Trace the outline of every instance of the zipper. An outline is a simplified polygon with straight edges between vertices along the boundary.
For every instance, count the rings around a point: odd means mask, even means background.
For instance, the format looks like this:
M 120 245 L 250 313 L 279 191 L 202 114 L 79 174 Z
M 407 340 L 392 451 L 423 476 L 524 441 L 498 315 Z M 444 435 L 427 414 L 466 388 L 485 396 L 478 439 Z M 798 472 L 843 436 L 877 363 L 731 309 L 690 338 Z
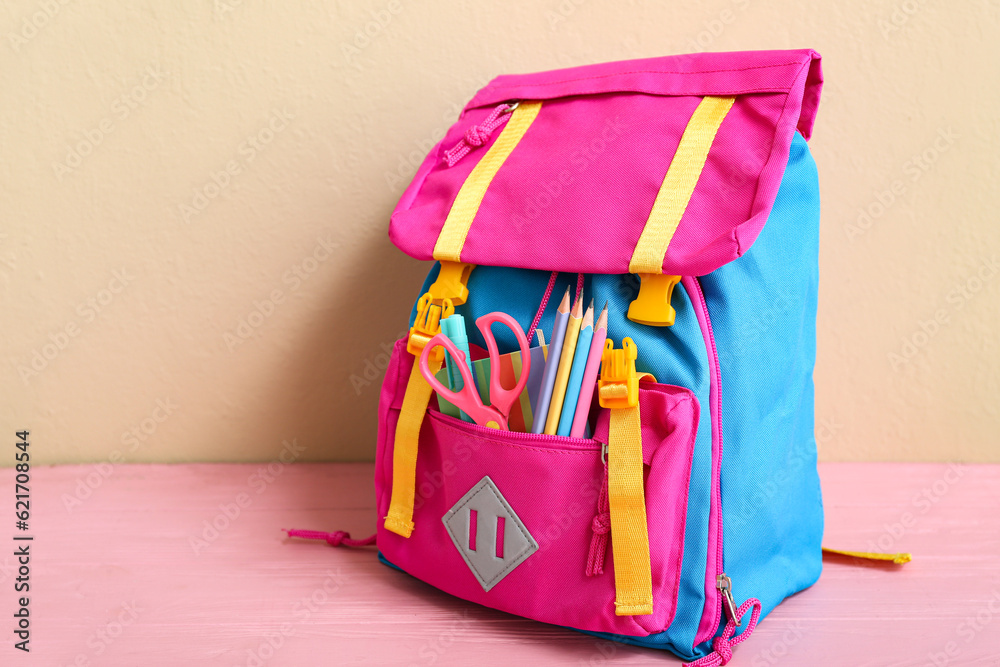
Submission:
M 738 613 L 734 598 L 732 594 L 732 581 L 724 572 L 716 577 L 716 587 L 721 593 L 725 602 L 729 617 L 735 622 L 736 626 L 741 626 L 741 619 Z
M 710 355 L 709 362 L 713 368 L 710 392 L 710 405 L 713 433 L 712 482 L 713 486 L 711 503 L 717 510 L 718 514 L 714 535 L 709 536 L 715 541 L 715 572 L 706 572 L 706 596 L 709 582 L 714 578 L 718 594 L 714 601 L 714 609 L 709 612 L 707 599 L 705 614 L 711 613 L 714 620 L 714 624 L 701 628 L 701 622 L 693 644 L 697 645 L 715 635 L 721 621 L 723 605 L 730 607 L 732 618 L 736 619 L 736 609 L 732 594 L 732 581 L 723 571 L 723 530 L 721 494 L 721 465 L 723 450 L 721 411 L 721 370 L 706 300 L 700 280 L 696 277 L 688 277 L 683 280 L 689 289 L 692 282 L 695 289 L 687 291 L 696 293 L 699 302 L 698 306 L 704 318 L 703 332 Z M 716 431 L 718 447 L 716 452 Z
M 451 428 L 473 435 L 496 439 L 498 435 L 503 434 L 503 441 L 528 443 L 539 448 L 590 451 L 596 453 L 605 451 L 606 445 L 594 439 L 578 438 L 564 436 L 515 431 L 507 431 L 483 426 L 458 419 L 434 409 L 429 409 L 428 414 L 434 419 Z

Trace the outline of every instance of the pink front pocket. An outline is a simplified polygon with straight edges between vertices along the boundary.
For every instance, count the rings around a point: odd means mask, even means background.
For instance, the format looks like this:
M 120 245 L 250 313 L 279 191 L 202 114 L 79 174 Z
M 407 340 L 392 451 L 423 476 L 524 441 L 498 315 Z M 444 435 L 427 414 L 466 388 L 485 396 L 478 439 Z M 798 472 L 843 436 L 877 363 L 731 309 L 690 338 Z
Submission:
M 545 622 L 584 630 L 643 636 L 666 629 L 674 617 L 680 575 L 689 480 L 698 416 L 698 402 L 690 390 L 644 382 L 639 391 L 646 479 L 645 493 L 651 553 L 654 613 L 647 616 L 615 616 L 614 564 L 609 544 L 602 575 L 587 576 L 586 569 L 605 469 L 601 453 L 608 431 L 600 418 L 595 440 L 487 429 L 440 413 L 431 403 L 422 426 L 418 451 L 413 535 L 407 539 L 378 526 L 378 547 L 386 559 L 408 573 L 448 593 L 482 605 Z M 383 387 L 376 472 L 379 517 L 386 516 L 392 488 L 392 446 L 402 397 L 414 358 L 398 342 Z

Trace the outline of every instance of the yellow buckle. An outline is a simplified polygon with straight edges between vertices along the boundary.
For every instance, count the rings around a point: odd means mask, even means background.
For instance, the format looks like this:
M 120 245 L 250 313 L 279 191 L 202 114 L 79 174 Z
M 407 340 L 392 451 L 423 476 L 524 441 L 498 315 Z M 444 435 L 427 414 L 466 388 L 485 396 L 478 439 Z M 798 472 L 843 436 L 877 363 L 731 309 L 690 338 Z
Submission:
M 429 291 L 435 303 L 440 303 L 445 299 L 450 299 L 453 305 L 462 305 L 467 300 L 468 294 L 467 281 L 471 272 L 475 265 L 444 260 L 440 262 L 439 273 L 434 283 L 430 286 Z
M 432 293 L 428 292 L 421 296 L 417 305 L 417 315 L 413 327 L 411 327 L 407 344 L 407 351 L 415 357 L 419 357 L 427 343 L 441 331 L 440 320 L 448 317 L 454 314 L 454 306 L 449 298 L 442 299 L 440 305 L 433 303 Z M 444 350 L 441 346 L 431 353 L 430 361 L 444 361 Z
M 419 356 L 430 339 L 441 331 L 440 321 L 454 314 L 454 306 L 463 304 L 468 296 L 467 279 L 475 265 L 449 261 L 441 261 L 439 273 L 434 283 L 430 286 L 429 291 L 420 297 L 417 306 L 417 314 L 413 327 L 411 327 L 407 344 L 407 351 L 415 356 Z M 444 348 L 438 348 L 430 354 L 430 361 L 444 361 Z
M 602 407 L 615 409 L 636 407 L 638 403 L 639 379 L 636 372 L 635 363 L 637 356 L 637 349 L 631 338 L 625 337 L 623 341 L 623 349 L 615 349 L 612 339 L 606 340 L 602 356 L 601 375 L 599 382 L 599 402 Z
M 676 313 L 670 302 L 673 289 L 680 280 L 681 276 L 644 273 L 640 275 L 641 282 L 640 289 L 637 297 L 630 305 L 627 316 L 631 321 L 651 326 L 670 326 L 674 324 Z

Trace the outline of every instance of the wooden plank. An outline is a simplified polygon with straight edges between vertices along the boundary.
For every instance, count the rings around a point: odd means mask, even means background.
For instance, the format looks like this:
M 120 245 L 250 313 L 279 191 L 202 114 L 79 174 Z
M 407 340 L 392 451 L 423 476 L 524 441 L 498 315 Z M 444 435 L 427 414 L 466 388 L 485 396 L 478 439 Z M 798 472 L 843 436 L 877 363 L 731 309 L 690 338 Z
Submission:
M 651 664 L 678 663 L 662 652 L 623 646 L 465 603 L 377 563 L 374 549 L 333 549 L 322 543 L 285 539 L 280 528 L 346 529 L 356 537 L 368 536 L 375 524 L 371 464 L 277 464 L 268 467 L 257 464 L 70 466 L 32 468 L 31 655 L 15 651 L 9 628 L 0 645 L 0 664 L 65 665 L 469 665 L 544 664 L 548 665 Z M 844 559 L 828 560 L 818 585 L 785 601 L 736 652 L 731 665 L 1000 665 L 1000 523 L 997 498 L 1000 465 L 822 464 L 828 545 L 842 549 L 911 551 L 915 561 L 905 566 L 858 566 Z M 0 610 L 8 620 L 15 609 L 13 548 L 2 548 L 0 560 Z M 13 471 L 0 471 L 0 497 L 13 498 Z M 12 517 L 4 541 L 14 533 Z

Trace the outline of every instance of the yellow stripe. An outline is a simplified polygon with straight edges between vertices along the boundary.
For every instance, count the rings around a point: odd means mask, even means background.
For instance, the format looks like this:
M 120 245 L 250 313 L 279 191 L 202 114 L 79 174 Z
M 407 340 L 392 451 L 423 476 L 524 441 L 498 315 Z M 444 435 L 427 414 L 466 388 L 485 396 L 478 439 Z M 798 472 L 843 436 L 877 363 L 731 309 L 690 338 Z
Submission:
M 416 464 L 419 433 L 424 416 L 433 390 L 421 374 L 419 359 L 415 359 L 412 367 L 395 432 L 393 459 L 393 475 L 390 507 L 384 523 L 386 529 L 407 538 L 411 535 L 414 525 L 412 520 L 414 505 Z M 435 374 L 441 369 L 442 361 L 431 358 L 428 363 L 431 373 Z
M 524 135 L 536 117 L 541 106 L 541 102 L 521 102 L 505 125 L 500 135 L 485 155 L 475 167 L 461 188 L 445 221 L 434 248 L 433 257 L 438 260 L 459 262 L 462 249 L 472 223 L 477 213 L 488 187 L 500 168 Z
M 911 561 L 912 557 L 910 553 L 902 553 L 890 554 L 866 552 L 858 552 L 837 550 L 823 547 L 822 552 L 867 560 L 886 561 L 896 564 L 904 564 Z
M 617 616 L 653 614 L 650 552 L 643 483 L 643 460 L 640 410 L 637 406 L 611 410 L 608 449 L 608 487 L 611 524 L 611 537 L 616 593 L 615 606 Z
M 634 273 L 651 273 L 660 274 L 667 249 L 686 208 L 703 169 L 717 131 L 733 104 L 735 97 L 704 97 L 692 115 L 679 143 L 677 150 L 668 169 L 630 262 L 629 272 Z

